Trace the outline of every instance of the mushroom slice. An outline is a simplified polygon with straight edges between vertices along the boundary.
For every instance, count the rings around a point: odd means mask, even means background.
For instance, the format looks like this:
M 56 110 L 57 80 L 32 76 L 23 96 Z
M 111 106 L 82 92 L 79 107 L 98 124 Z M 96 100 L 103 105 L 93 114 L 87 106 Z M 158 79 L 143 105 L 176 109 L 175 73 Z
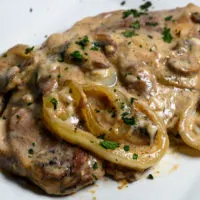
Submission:
M 200 68 L 199 52 L 200 50 L 200 40 L 196 38 L 191 38 L 193 39 L 185 40 L 183 41 L 178 44 L 178 48 L 172 53 L 172 57 L 169 58 L 167 64 L 167 65 L 169 68 L 177 73 L 180 73 L 186 75 L 190 75 L 199 72 Z
M 176 58 L 170 58 L 168 61 L 168 67 L 178 73 L 186 74 L 187 75 L 191 74 L 196 73 L 198 72 L 200 68 L 200 64 L 199 63 L 196 59 L 192 59 L 185 57 L 180 58 L 174 57 Z

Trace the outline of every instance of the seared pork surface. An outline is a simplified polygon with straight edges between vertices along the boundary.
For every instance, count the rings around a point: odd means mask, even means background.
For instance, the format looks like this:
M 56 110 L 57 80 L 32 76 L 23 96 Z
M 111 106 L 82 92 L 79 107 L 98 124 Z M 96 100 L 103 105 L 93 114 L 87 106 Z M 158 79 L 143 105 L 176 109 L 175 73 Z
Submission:
M 49 194 L 63 195 L 72 193 L 88 185 L 93 183 L 104 175 L 104 171 L 116 179 L 125 179 L 132 181 L 138 178 L 145 170 L 138 171 L 106 162 L 104 166 L 101 160 L 94 155 L 57 137 L 48 130 L 42 116 L 42 97 L 60 87 L 64 86 L 66 82 L 70 80 L 80 84 L 88 83 L 107 86 L 115 90 L 120 88 L 122 92 L 131 94 L 136 99 L 141 99 L 146 102 L 155 113 L 160 116 L 166 129 L 176 135 L 181 113 L 193 96 L 199 96 L 199 74 L 200 66 L 199 62 L 200 38 L 199 32 L 200 28 L 200 8 L 191 4 L 186 7 L 167 11 L 145 12 L 145 14 L 136 10 L 118 11 L 101 14 L 95 17 L 89 17 L 79 22 L 66 32 L 54 34 L 40 47 L 36 48 L 23 45 L 18 45 L 10 49 L 0 57 L 0 167 L 19 175 L 28 178 Z M 138 127 L 134 142 L 138 145 L 149 145 L 156 135 L 156 129 L 143 121 Z M 83 121 L 75 117 L 70 120 L 77 127 L 88 131 L 87 127 L 82 127 Z M 107 115 L 99 117 L 99 120 L 105 119 Z M 70 95 L 65 101 L 70 104 Z

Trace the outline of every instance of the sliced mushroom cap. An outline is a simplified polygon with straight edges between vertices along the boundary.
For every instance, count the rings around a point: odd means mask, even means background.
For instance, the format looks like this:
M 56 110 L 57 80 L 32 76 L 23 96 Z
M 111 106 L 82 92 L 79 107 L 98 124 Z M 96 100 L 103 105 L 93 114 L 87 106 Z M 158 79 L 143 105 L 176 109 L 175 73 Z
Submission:
M 182 41 L 178 44 L 176 49 L 175 50 L 172 54 L 172 55 L 168 60 L 167 65 L 169 68 L 169 69 L 174 71 L 177 73 L 182 73 L 185 75 L 189 75 L 195 73 L 197 73 L 200 69 L 199 50 L 200 52 L 200 40 L 196 38 L 190 38 L 192 39 Z
M 121 71 L 124 73 L 121 73 L 122 77 L 121 76 L 122 81 L 128 89 L 132 89 L 137 92 L 138 95 L 146 95 L 150 94 L 151 90 L 153 89 L 154 85 L 153 77 L 152 76 L 146 68 L 139 66 L 141 65 L 136 64 L 134 67 L 134 65 L 129 67 L 124 71 Z
M 34 47 L 30 47 L 26 45 L 19 44 L 9 49 L 4 56 L 0 57 L 0 92 L 4 93 L 14 88 L 22 82 L 22 78 L 20 77 L 19 77 L 21 72 L 22 72 L 25 67 L 32 64 L 34 60 L 34 56 L 32 51 Z
M 168 61 L 168 67 L 178 73 L 183 73 L 187 75 L 188 74 L 197 73 L 199 71 L 200 67 L 200 63 L 195 59 L 189 59 L 185 57 L 181 58 L 183 57 L 177 58 L 178 57 L 174 58 L 170 58 Z
M 103 50 L 106 56 L 113 56 L 115 54 L 117 47 L 117 45 L 113 38 L 111 37 L 112 36 L 106 33 L 97 33 L 95 36 L 95 40 L 101 43 L 102 45 Z
M 87 65 L 91 66 L 93 68 L 98 68 L 102 69 L 103 67 L 103 69 L 111 67 L 110 66 L 110 64 L 108 60 L 102 52 L 98 51 L 90 51 L 89 53 L 88 51 L 88 56 Z

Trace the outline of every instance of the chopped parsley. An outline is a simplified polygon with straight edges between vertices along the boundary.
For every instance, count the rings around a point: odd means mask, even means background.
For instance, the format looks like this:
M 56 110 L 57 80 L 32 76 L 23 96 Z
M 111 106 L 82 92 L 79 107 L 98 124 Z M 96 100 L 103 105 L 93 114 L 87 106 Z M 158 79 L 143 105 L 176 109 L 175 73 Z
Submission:
M 120 146 L 119 143 L 105 140 L 102 141 L 98 144 L 101 144 L 99 145 L 106 149 L 110 149 L 113 150 Z
M 8 119 L 4 116 L 1 118 L 4 120 Z
M 96 161 L 93 165 L 93 169 L 95 170 L 98 169 L 98 165 Z
M 129 145 L 125 145 L 124 147 L 124 151 L 128 152 L 130 149 Z
M 103 45 L 101 42 L 95 41 L 92 43 L 92 47 L 89 49 L 92 50 L 96 51 L 100 50 L 100 49 Z
M 150 173 L 147 177 L 147 179 L 153 180 L 154 178 L 155 177 L 151 174 Z
M 49 102 L 53 104 L 54 110 L 58 109 L 57 108 L 58 102 L 56 98 L 51 98 Z
M 163 37 L 162 36 L 163 41 L 167 43 L 171 43 L 171 42 L 173 38 L 172 36 L 169 28 L 165 27 L 162 33 Z
M 140 29 L 140 21 L 136 20 L 138 21 L 133 22 L 131 27 L 135 29 Z
M 166 22 L 167 21 L 171 21 L 173 17 L 174 16 L 168 16 L 164 18 Z
M 152 5 L 153 4 L 149 1 L 146 2 L 140 6 L 140 9 L 143 10 L 147 11 Z
M 59 74 L 57 76 L 59 80 L 61 78 L 61 74 Z
M 83 56 L 81 55 L 80 51 L 77 50 L 72 53 L 70 55 L 74 61 L 81 62 L 83 60 Z
M 17 114 L 16 117 L 18 120 L 20 117 L 20 115 Z
M 130 103 L 133 104 L 136 99 L 132 97 L 130 100 Z
M 134 117 L 128 117 L 126 116 L 130 114 L 128 112 L 124 112 L 124 114 L 123 112 L 121 116 L 123 121 L 123 122 L 128 125 L 136 125 L 136 121 Z
M 31 147 L 28 151 L 29 154 L 34 154 L 34 151 Z
M 119 4 L 122 6 L 126 4 L 126 1 L 123 1 Z
M 158 25 L 158 23 L 156 22 L 146 22 L 146 24 L 145 22 L 146 26 L 153 26 L 154 27 Z
M 136 160 L 138 159 L 138 154 L 133 153 L 135 154 L 133 154 L 133 159 Z
M 134 32 L 136 31 L 127 31 L 129 30 L 122 32 L 122 35 L 125 37 L 129 38 L 130 37 L 136 36 L 138 35 Z
M 34 143 L 33 141 L 32 146 L 35 147 L 35 142 Z
M 126 118 L 128 117 L 122 117 L 123 122 L 128 125 L 135 125 L 136 124 L 135 119 L 134 117 Z
M 128 16 L 132 15 L 134 15 L 132 16 L 136 18 L 142 16 L 140 15 L 145 15 L 146 13 L 138 11 L 139 10 L 133 9 L 129 9 L 131 10 L 127 10 L 123 12 L 123 19 L 127 18 Z
M 84 36 L 84 37 L 75 43 L 78 45 L 83 49 L 86 49 L 84 48 L 88 45 L 89 41 L 88 36 Z
M 97 51 L 99 50 L 99 48 L 95 46 L 94 46 L 90 48 L 90 50 Z
M 30 47 L 25 49 L 25 54 L 28 54 L 33 51 L 34 47 L 35 46 Z
M 136 80 L 141 80 L 141 77 L 139 76 L 135 77 L 138 79 Z

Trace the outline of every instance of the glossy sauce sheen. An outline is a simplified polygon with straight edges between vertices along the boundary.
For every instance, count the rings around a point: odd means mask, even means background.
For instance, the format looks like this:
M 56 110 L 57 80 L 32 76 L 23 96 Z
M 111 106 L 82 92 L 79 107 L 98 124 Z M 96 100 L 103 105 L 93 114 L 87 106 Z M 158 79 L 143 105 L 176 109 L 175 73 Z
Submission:
M 122 137 L 115 136 L 113 140 L 125 144 L 133 144 L 128 153 L 123 150 L 115 151 L 119 156 L 124 155 L 131 163 L 134 159 L 135 167 L 130 164 L 126 165 L 117 161 L 106 159 L 97 153 L 102 159 L 109 161 L 106 165 L 106 173 L 111 175 L 116 179 L 126 179 L 131 181 L 137 178 L 136 169 L 142 172 L 153 165 L 150 160 L 146 166 L 137 165 L 137 158 L 140 163 L 140 156 L 148 157 L 149 152 L 144 147 L 150 148 L 158 134 L 160 125 L 166 137 L 165 131 L 179 137 L 179 133 L 185 143 L 199 150 L 199 122 L 198 103 L 200 84 L 199 78 L 200 72 L 200 7 L 190 4 L 186 7 L 172 10 L 151 12 L 130 10 L 126 11 L 118 11 L 101 14 L 95 17 L 89 17 L 77 23 L 68 31 L 51 35 L 41 47 L 33 48 L 23 45 L 18 45 L 8 50 L 0 59 L 0 115 L 7 119 L 11 127 L 12 136 L 20 137 L 14 129 L 16 120 L 9 119 L 18 113 L 16 107 L 20 107 L 22 112 L 34 113 L 33 117 L 35 125 L 37 120 L 42 124 L 41 114 L 42 96 L 47 97 L 53 93 L 57 96 L 52 105 L 55 111 L 51 118 L 59 116 L 65 122 L 84 131 L 88 131 L 88 127 L 81 123 L 84 113 L 80 114 L 82 107 L 75 108 L 71 88 L 64 86 L 71 81 L 84 88 L 82 92 L 82 104 L 89 102 L 92 109 L 97 111 L 93 114 L 102 128 L 101 130 L 115 128 L 117 133 L 125 133 Z M 131 99 L 142 103 L 134 116 L 138 123 L 129 127 L 131 133 L 130 137 L 125 134 L 127 128 L 124 124 L 114 128 L 115 113 L 106 112 L 110 105 L 107 95 L 99 95 L 97 89 L 105 87 L 122 98 Z M 67 180 L 62 193 L 56 184 L 52 192 L 51 185 L 45 185 L 36 178 L 26 174 L 26 171 L 20 171 L 10 169 L 23 176 L 27 176 L 47 192 L 51 194 L 69 194 L 77 189 L 67 190 L 77 184 L 71 186 Z M 94 182 L 93 171 L 91 165 L 95 160 L 90 154 L 85 162 L 84 169 L 76 177 L 88 175 L 88 177 L 79 188 Z M 4 154 L 9 151 L 5 139 L 5 135 L 1 134 L 1 141 Z M 95 176 L 101 177 L 104 173 L 101 161 L 97 160 L 100 167 L 98 172 Z M 132 153 L 138 145 L 142 153 L 135 156 L 135 161 Z M 48 160 L 50 154 L 46 156 L 38 152 L 40 156 L 36 160 L 38 164 L 43 158 Z M 143 104 L 148 106 L 147 113 L 155 113 L 154 117 L 150 118 L 144 111 Z M 149 157 L 159 157 L 156 162 L 160 160 L 164 153 L 159 156 L 159 149 L 156 153 L 152 153 Z M 131 108 L 125 104 L 121 109 L 120 114 Z M 160 151 L 165 151 L 168 145 L 167 138 Z M 39 135 L 41 128 L 38 124 L 37 131 L 38 141 L 42 140 Z M 67 144 L 68 152 L 75 153 L 74 148 Z M 9 96 L 11 91 L 14 93 L 8 105 L 4 102 L 11 97 Z M 2 134 L 6 130 L 4 120 L 1 124 Z M 19 151 L 18 139 L 13 145 Z M 185 121 L 188 112 L 190 125 Z M 88 150 L 82 143 L 75 143 Z M 84 150 L 80 149 L 80 155 L 85 155 Z M 137 12 L 145 12 L 139 16 Z M 27 109 L 28 104 L 34 104 Z M 117 119 L 121 124 L 122 119 Z M 73 156 L 69 156 L 72 162 Z M 159 119 L 157 123 L 154 119 Z M 44 123 L 42 127 L 48 124 Z

